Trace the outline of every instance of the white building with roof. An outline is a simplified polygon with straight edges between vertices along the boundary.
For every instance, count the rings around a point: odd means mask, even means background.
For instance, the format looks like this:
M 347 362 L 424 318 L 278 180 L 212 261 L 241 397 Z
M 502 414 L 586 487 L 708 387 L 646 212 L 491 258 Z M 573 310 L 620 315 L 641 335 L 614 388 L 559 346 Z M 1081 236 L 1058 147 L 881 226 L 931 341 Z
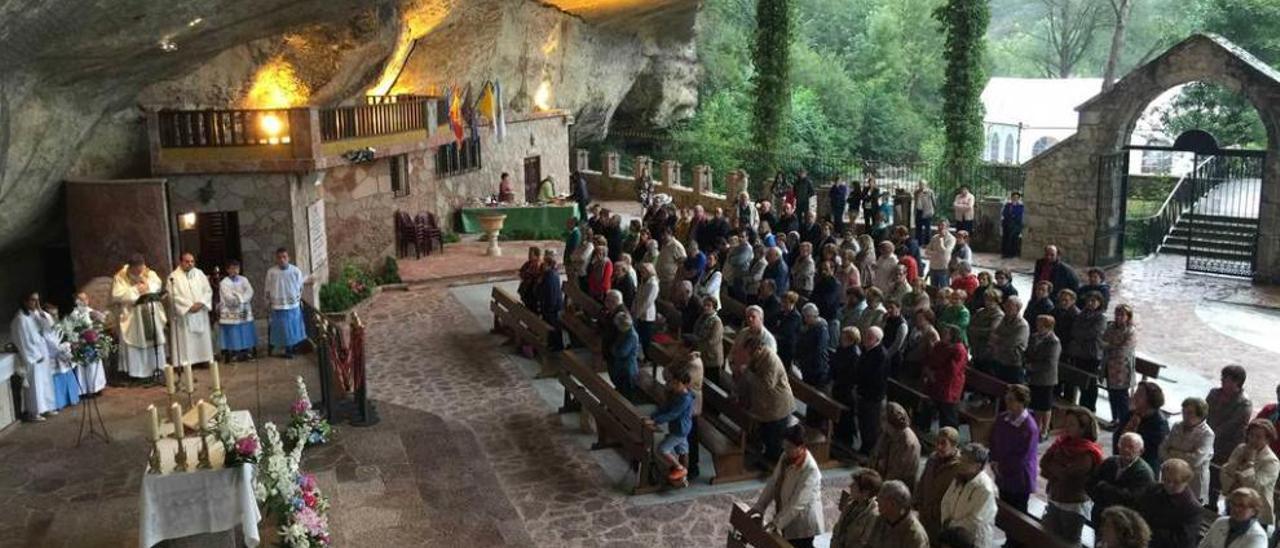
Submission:
M 1076 132 L 1078 117 L 1076 107 L 1099 93 L 1102 86 L 1102 78 L 1022 78 L 992 77 L 980 97 L 985 107 L 984 128 L 985 145 L 982 158 L 989 163 L 1022 164 Z M 1170 174 L 1179 175 L 1189 170 L 1191 158 L 1181 158 L 1188 155 L 1164 151 L 1133 150 L 1130 159 L 1130 173 Z M 1175 137 L 1165 134 L 1155 113 L 1180 91 L 1180 85 L 1164 93 L 1149 105 L 1134 130 L 1130 143 L 1137 145 L 1170 146 Z

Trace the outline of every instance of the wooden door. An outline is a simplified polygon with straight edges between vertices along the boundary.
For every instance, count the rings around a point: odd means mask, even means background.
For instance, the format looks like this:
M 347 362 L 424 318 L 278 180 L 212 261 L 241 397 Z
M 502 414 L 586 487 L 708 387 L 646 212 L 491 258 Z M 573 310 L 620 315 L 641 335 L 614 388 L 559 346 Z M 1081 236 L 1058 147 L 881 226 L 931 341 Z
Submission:
M 526 201 L 532 203 L 538 201 L 539 184 L 541 180 L 540 155 L 533 157 L 529 157 L 524 159 L 524 178 L 526 194 Z
M 240 240 L 238 218 L 238 212 L 232 211 L 198 213 L 197 220 L 198 243 L 196 250 L 198 267 L 211 277 L 211 282 L 216 283 L 220 278 L 229 260 L 241 260 Z

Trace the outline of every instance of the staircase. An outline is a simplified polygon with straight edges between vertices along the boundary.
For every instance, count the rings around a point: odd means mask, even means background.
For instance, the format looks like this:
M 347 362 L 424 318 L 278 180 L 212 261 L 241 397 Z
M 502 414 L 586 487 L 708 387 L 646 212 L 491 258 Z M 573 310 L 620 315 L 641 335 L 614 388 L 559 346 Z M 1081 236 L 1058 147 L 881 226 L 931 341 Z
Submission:
M 1180 215 L 1158 249 L 1159 253 L 1186 255 L 1193 250 L 1197 256 L 1230 261 L 1252 261 L 1259 227 L 1259 219 L 1209 215 L 1194 213 Z

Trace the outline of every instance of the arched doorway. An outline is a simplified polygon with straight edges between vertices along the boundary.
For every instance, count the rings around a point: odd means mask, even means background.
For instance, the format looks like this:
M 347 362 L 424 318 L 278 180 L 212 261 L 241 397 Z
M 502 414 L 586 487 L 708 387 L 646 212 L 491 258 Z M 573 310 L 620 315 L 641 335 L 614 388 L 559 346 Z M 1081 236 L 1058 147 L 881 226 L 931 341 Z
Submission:
M 1192 36 L 1121 79 L 1112 87 L 1079 106 L 1078 132 L 1026 163 L 1027 199 L 1026 246 L 1037 247 L 1055 243 L 1069 262 L 1099 265 L 1113 262 L 1123 248 L 1123 227 L 1125 210 L 1121 155 L 1144 108 L 1166 90 L 1189 82 L 1211 82 L 1240 95 L 1255 108 L 1266 132 L 1267 151 L 1259 162 L 1258 230 L 1253 279 L 1280 284 L 1280 74 L 1230 42 L 1218 36 L 1201 34 Z

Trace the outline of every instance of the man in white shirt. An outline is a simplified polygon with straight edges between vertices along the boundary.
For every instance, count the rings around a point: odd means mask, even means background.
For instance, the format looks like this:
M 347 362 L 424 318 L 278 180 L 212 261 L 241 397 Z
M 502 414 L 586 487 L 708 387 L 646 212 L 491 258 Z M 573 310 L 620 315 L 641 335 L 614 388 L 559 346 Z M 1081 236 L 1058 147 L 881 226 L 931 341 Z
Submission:
M 654 266 L 648 263 L 643 263 L 639 266 L 641 282 L 632 304 L 632 314 L 636 323 L 636 328 L 640 341 L 642 355 L 646 352 L 654 334 L 654 323 L 656 319 L 656 302 L 659 291 L 659 285 Z
M 938 288 L 948 287 L 950 285 L 949 266 L 952 252 L 956 244 L 956 238 L 950 233 L 948 220 L 943 219 L 937 223 L 937 232 L 932 238 L 925 249 L 925 257 L 928 263 L 928 274 L 931 285 Z
M 970 443 L 961 449 L 961 460 L 955 478 L 943 497 L 941 504 L 941 523 L 943 528 L 956 527 L 965 530 L 973 536 L 974 546 L 987 547 L 992 545 L 994 523 L 997 513 L 997 491 L 993 479 L 985 471 L 990 455 L 987 448 L 977 443 Z
M 151 378 L 164 361 L 165 328 L 167 320 L 164 308 L 157 301 L 135 306 L 136 301 L 143 295 L 160 292 L 163 287 L 160 277 L 146 265 L 141 254 L 136 254 L 114 275 L 112 289 L 112 302 L 115 307 L 119 322 L 119 339 L 121 343 L 120 370 L 127 372 L 130 377 L 137 379 Z
M 264 287 L 268 303 L 272 310 L 269 327 L 270 339 L 268 343 L 268 356 L 272 347 L 280 347 L 283 351 L 283 358 L 293 359 L 293 347 L 306 338 L 306 333 L 301 312 L 301 290 L 309 277 L 303 275 L 300 269 L 289 263 L 289 252 L 283 247 L 276 250 L 277 265 L 268 270 Z
M 173 306 L 176 365 L 206 363 L 213 360 L 211 328 L 209 315 L 212 308 L 212 289 L 205 274 L 195 266 L 193 253 L 185 252 L 180 255 L 179 269 L 171 273 L 168 280 L 169 291 Z

